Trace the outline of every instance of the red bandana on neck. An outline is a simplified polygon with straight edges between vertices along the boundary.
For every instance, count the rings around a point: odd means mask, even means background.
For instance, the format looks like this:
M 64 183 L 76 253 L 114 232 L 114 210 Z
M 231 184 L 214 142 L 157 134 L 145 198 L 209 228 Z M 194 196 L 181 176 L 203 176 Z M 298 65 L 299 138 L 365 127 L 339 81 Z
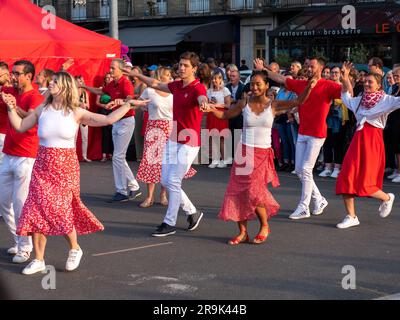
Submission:
M 370 93 L 364 93 L 362 97 L 361 103 L 361 107 L 365 108 L 366 109 L 370 109 L 374 107 L 378 104 L 385 94 L 384 91 L 381 90 L 376 92 Z

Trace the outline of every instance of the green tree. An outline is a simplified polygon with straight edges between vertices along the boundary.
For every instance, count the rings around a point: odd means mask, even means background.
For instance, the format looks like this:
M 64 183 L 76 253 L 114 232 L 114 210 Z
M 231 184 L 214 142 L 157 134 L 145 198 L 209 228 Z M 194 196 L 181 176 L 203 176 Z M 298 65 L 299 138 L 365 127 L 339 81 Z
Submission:
M 353 63 L 362 64 L 363 64 L 367 63 L 369 55 L 369 50 L 362 44 L 359 43 L 350 49 L 350 58 Z
M 314 57 L 318 57 L 322 58 L 327 62 L 329 61 L 329 57 L 327 57 L 325 50 L 322 46 L 321 49 L 320 49 L 316 47 L 315 47 L 313 48 L 312 49 L 312 56 Z
M 279 52 L 274 58 L 274 61 L 278 63 L 280 67 L 287 68 L 289 67 L 292 61 L 292 60 L 288 53 Z

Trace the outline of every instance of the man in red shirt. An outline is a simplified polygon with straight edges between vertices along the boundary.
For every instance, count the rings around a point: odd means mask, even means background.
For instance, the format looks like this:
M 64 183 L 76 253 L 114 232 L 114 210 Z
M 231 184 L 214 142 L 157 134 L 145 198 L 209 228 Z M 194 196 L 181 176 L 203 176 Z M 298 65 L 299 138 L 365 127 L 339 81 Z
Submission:
M 31 237 L 16 236 L 16 230 L 23 206 L 28 194 L 32 170 L 38 148 L 39 140 L 37 134 L 37 126 L 24 133 L 17 133 L 8 122 L 7 127 L 3 150 L 4 155 L 3 162 L 0 169 L 0 184 L 1 188 L 0 197 L 0 210 L 7 225 L 15 240 L 15 246 L 7 250 L 11 254 L 16 254 L 13 258 L 13 263 L 23 263 L 29 259 L 32 248 L 32 244 Z M 32 83 L 35 73 L 35 68 L 31 62 L 25 60 L 21 60 L 14 63 L 12 71 L 11 79 L 14 85 L 17 90 L 15 94 L 18 114 L 22 117 L 26 117 L 30 113 L 43 102 L 43 98 L 40 93 L 33 89 Z
M 333 99 L 340 99 L 341 93 L 341 85 L 329 80 L 322 79 L 322 71 L 325 65 L 324 59 L 318 58 L 311 58 L 308 67 L 308 73 L 309 79 L 314 78 L 318 80 L 317 84 L 312 90 L 307 100 L 298 108 L 300 121 L 299 133 L 296 146 L 295 165 L 295 169 L 302 182 L 302 196 L 297 208 L 289 217 L 296 220 L 310 217 L 309 206 L 312 198 L 314 203 L 313 215 L 321 215 L 328 204 L 327 200 L 322 196 L 313 179 L 313 168 L 326 138 L 327 132 L 327 128 L 326 119 Z M 255 64 L 256 68 L 266 70 L 270 79 L 277 82 L 285 85 L 288 91 L 292 91 L 299 95 L 303 92 L 309 82 L 305 80 L 295 80 L 270 71 L 262 66 L 262 63 L 256 59 Z
M 165 148 L 163 157 L 161 183 L 168 190 L 169 200 L 168 208 L 163 223 L 151 235 L 158 237 L 166 236 L 176 233 L 175 226 L 180 205 L 187 215 L 188 227 L 189 232 L 195 230 L 203 216 L 202 212 L 198 211 L 181 188 L 182 180 L 190 168 L 198 153 L 200 148 L 200 133 L 202 114 L 199 107 L 208 101 L 205 88 L 195 76 L 199 62 L 199 58 L 194 52 L 185 52 L 180 56 L 179 67 L 179 76 L 181 80 L 168 83 L 164 83 L 152 78 L 144 76 L 132 70 L 129 75 L 137 77 L 148 86 L 161 91 L 173 94 L 173 129 L 169 140 Z
M 112 157 L 114 179 L 116 192 L 109 202 L 121 202 L 136 198 L 141 195 L 140 187 L 131 170 L 126 160 L 126 154 L 135 129 L 135 112 L 132 108 L 122 119 L 113 124 L 112 135 L 114 147 L 113 158 Z M 125 66 L 125 62 L 121 59 L 115 59 L 111 62 L 110 69 L 110 74 L 113 79 L 110 83 L 103 88 L 96 88 L 85 86 L 81 87 L 97 95 L 101 95 L 106 94 L 110 96 L 111 100 L 122 99 L 124 100 L 133 98 L 134 94 L 134 89 L 132 84 L 127 77 L 123 76 L 123 70 Z

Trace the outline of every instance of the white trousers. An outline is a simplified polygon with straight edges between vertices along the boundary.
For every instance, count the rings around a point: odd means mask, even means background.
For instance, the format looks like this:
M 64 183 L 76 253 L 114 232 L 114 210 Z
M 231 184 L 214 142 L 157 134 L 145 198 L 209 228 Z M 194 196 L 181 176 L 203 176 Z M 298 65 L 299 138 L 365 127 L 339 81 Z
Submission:
M 320 151 L 324 143 L 325 138 L 318 138 L 299 134 L 296 146 L 295 162 L 295 170 L 297 174 L 301 180 L 302 184 L 302 192 L 301 199 L 298 206 L 304 209 L 308 209 L 312 198 L 314 202 L 315 201 L 321 201 L 322 196 L 313 179 L 313 170 Z
M 19 236 L 16 235 L 16 230 L 22 211 L 22 209 L 28 195 L 32 170 L 35 160 L 34 158 L 15 157 L 5 154 L 0 169 L 0 184 L 1 188 L 0 197 L 0 211 L 6 224 L 14 239 L 19 251 L 23 251 L 32 252 L 32 242 L 31 237 Z
M 174 142 L 169 140 L 165 148 L 163 156 L 161 180 L 161 184 L 167 189 L 169 201 L 167 212 L 164 219 L 164 222 L 171 226 L 175 226 L 176 224 L 178 212 L 180 206 L 185 211 L 186 215 L 190 215 L 196 213 L 196 209 L 181 187 L 182 181 L 186 173 L 187 173 L 198 154 L 200 147 L 194 147 L 187 145 Z
M 88 141 L 88 137 L 89 127 L 86 125 L 84 125 L 80 124 L 80 129 L 82 144 L 82 155 L 84 159 L 87 159 Z
M 0 132 L 0 165 L 1 167 L 2 160 L 4 155 L 2 151 L 3 149 L 5 137 L 5 134 L 1 134 Z
M 135 117 L 128 117 L 120 120 L 113 124 L 112 135 L 114 147 L 113 157 L 112 161 L 113 167 L 114 180 L 115 184 L 116 192 L 120 193 L 124 195 L 128 195 L 130 191 L 135 191 L 139 189 L 139 185 L 132 172 L 126 160 L 126 155 L 130 142 L 132 138 L 135 127 Z
M 4 145 L 5 135 L 0 133 L 0 166 L 1 168 L 2 160 L 4 155 L 2 151 Z M 0 218 L 2 215 L 0 210 L 0 212 Z

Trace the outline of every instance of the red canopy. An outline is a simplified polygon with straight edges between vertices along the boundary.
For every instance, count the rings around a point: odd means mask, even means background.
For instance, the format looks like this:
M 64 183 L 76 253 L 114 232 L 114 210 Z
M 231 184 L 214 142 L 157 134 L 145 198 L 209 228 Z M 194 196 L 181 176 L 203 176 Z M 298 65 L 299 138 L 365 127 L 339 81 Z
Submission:
M 111 59 L 120 57 L 121 47 L 120 41 L 104 36 L 77 26 L 58 17 L 53 16 L 27 0 L 0 0 L 0 60 L 5 61 L 11 66 L 16 60 L 25 59 L 32 61 L 35 65 L 37 73 L 44 68 L 48 68 L 57 71 L 68 58 L 74 58 L 74 64 L 68 71 L 75 75 L 82 75 L 87 85 L 101 86 L 103 76 L 108 71 Z M 90 128 L 88 157 L 92 159 L 101 159 L 101 128 Z M 95 101 L 91 98 L 92 111 L 96 111 Z M 49 30 L 49 26 L 56 28 Z

